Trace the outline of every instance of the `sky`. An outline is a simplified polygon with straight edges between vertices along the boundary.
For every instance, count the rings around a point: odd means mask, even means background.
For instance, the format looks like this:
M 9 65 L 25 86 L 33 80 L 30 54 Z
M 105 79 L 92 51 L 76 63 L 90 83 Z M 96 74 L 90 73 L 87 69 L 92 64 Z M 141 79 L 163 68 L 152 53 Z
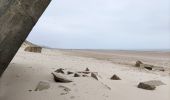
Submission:
M 170 49 L 170 0 L 52 0 L 52 1 L 28 37 L 27 40 L 33 43 L 53 48 L 74 49 L 120 49 L 124 50 L 124 49 L 128 50 L 135 49 Z

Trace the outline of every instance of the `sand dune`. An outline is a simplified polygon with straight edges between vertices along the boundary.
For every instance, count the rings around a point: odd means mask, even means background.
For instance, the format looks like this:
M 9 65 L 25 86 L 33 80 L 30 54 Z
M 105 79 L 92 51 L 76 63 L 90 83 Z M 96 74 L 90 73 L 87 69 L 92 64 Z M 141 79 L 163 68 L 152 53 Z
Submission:
M 88 57 L 80 56 L 81 52 L 77 53 L 73 52 L 69 53 L 65 51 L 61 50 L 43 49 L 41 53 L 24 52 L 24 48 L 21 48 L 16 55 L 0 80 L 0 100 L 96 100 L 114 100 L 112 99 L 121 100 L 170 100 L 170 76 L 165 72 L 155 72 L 133 67 L 129 65 L 115 63 L 105 60 L 101 60 L 95 59 L 94 55 L 88 52 Z M 98 80 L 91 77 L 73 77 L 73 75 L 59 74 L 73 81 L 69 83 L 56 83 L 53 79 L 52 72 L 59 68 L 64 68 L 65 70 L 74 71 L 72 72 L 84 71 L 87 67 L 93 72 L 98 72 Z M 154 90 L 146 90 L 137 88 L 138 83 L 143 81 L 147 81 L 150 80 L 159 80 L 167 84 L 159 86 Z M 49 83 L 50 88 L 40 91 L 35 91 L 37 84 L 41 81 Z M 121 78 L 121 80 L 110 80 L 110 77 L 115 74 Z M 158 59 L 150 55 L 150 59 L 155 58 L 152 60 Z M 127 55 L 122 52 L 122 58 Z M 162 63 L 160 59 L 159 61 L 158 64 Z M 144 55 L 138 55 L 139 58 Z M 132 57 L 136 56 L 137 58 L 137 53 Z M 143 59 L 145 58 L 147 59 L 146 55 Z M 153 60 L 148 61 L 150 62 Z

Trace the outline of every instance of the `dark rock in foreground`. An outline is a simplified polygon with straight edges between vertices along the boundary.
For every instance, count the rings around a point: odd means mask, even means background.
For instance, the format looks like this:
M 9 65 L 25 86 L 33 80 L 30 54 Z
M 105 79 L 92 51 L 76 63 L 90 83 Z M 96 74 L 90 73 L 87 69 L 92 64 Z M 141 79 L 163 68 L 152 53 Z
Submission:
M 50 84 L 47 82 L 40 81 L 37 86 L 35 90 L 36 91 L 40 91 L 50 88 Z
M 63 77 L 53 73 L 52 74 L 55 82 L 68 83 L 72 82 L 72 81 Z
M 144 82 L 140 82 L 138 85 L 138 88 L 140 88 L 148 90 L 155 90 L 156 88 L 156 86 L 148 84 Z
M 109 79 L 114 80 L 122 80 L 115 74 Z
M 140 88 L 148 90 L 152 90 L 156 89 L 156 86 L 164 85 L 166 84 L 161 81 L 157 80 L 150 80 L 152 81 L 141 82 L 138 84 L 138 88 Z

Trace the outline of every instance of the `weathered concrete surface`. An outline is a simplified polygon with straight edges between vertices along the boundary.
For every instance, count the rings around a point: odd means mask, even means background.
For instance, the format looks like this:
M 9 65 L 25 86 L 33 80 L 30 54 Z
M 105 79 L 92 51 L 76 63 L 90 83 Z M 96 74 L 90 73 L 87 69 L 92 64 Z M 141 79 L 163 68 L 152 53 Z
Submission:
M 42 51 L 42 47 L 38 47 L 28 46 L 30 47 L 26 47 L 24 50 L 24 51 L 37 53 L 41 53 Z
M 28 35 L 32 29 L 34 25 L 35 25 L 39 18 L 42 14 L 50 2 L 52 0 L 0 0 L 0 77 L 5 70 L 12 59 L 18 50 L 21 45 Z

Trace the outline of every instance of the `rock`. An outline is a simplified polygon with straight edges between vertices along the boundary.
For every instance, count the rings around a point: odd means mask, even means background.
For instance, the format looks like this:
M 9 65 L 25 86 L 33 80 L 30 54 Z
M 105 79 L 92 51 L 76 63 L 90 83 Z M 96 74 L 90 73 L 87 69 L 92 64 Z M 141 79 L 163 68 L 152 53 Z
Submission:
M 152 67 L 143 67 L 148 70 L 152 70 Z
M 155 90 L 156 86 L 152 85 L 150 85 L 144 82 L 141 82 L 138 84 L 138 88 L 140 88 L 148 90 Z
M 144 64 L 142 62 L 138 60 L 138 62 L 137 60 L 135 66 L 138 67 L 140 67 L 140 64 Z
M 152 65 L 146 64 L 142 64 L 139 66 L 148 70 L 152 70 L 154 66 Z
M 40 17 L 50 2 L 52 0 L 0 0 L 0 77 L 5 70 L 12 59 L 16 53 L 31 31 L 34 26 L 37 22 Z
M 76 73 L 75 72 L 74 77 L 80 77 L 80 75 Z
M 26 47 L 24 51 L 30 52 L 41 53 L 42 49 L 41 47 L 35 47 L 30 46 Z
M 85 71 L 90 71 L 87 67 Z
M 92 72 L 86 71 L 79 71 L 78 73 L 88 74 Z
M 158 70 L 160 71 L 165 71 L 165 69 L 163 68 L 161 69 Z
M 140 64 L 140 67 L 143 68 L 147 69 L 148 70 L 154 70 L 161 71 L 165 71 L 164 67 L 154 66 L 156 65 L 144 64 Z
M 74 74 L 74 72 L 68 71 L 67 73 L 68 75 L 73 74 Z
M 50 84 L 47 82 L 40 81 L 37 86 L 35 90 L 36 91 L 40 91 L 50 88 Z
M 68 83 L 72 82 L 72 81 L 63 77 L 53 73 L 52 74 L 55 82 Z
M 60 68 L 55 71 L 55 72 L 64 74 L 64 70 L 63 72 L 64 69 L 62 68 Z
M 91 77 L 95 78 L 94 79 L 98 80 L 97 75 L 95 73 L 91 73 Z
M 109 79 L 114 80 L 122 80 L 115 74 Z
M 88 77 L 88 75 L 82 75 L 82 77 Z
M 166 84 L 159 80 L 149 80 L 151 81 L 141 82 L 139 83 L 138 88 L 141 88 L 149 90 L 153 90 L 157 87 L 156 86 L 164 85 Z

